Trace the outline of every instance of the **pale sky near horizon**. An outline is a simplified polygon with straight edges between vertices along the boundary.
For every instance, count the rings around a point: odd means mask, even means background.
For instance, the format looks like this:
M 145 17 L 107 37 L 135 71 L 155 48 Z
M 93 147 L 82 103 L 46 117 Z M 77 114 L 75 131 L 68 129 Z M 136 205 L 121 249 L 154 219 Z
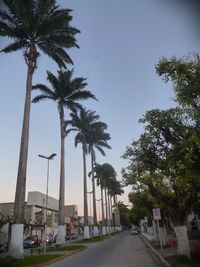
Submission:
M 71 24 L 82 31 L 77 37 L 80 49 L 72 49 L 68 51 L 74 62 L 74 76 L 80 76 L 87 77 L 88 87 L 96 96 L 99 101 L 82 102 L 88 109 L 95 110 L 101 116 L 101 120 L 108 124 L 108 130 L 112 138 L 110 142 L 112 150 L 106 150 L 107 157 L 97 154 L 97 162 L 102 163 L 107 162 L 113 165 L 118 174 L 118 179 L 121 180 L 121 168 L 126 166 L 127 162 L 121 158 L 128 145 L 142 133 L 143 126 L 138 123 L 138 119 L 148 110 L 156 108 L 166 109 L 175 105 L 171 99 L 173 94 L 171 89 L 157 75 L 155 71 L 155 65 L 161 57 L 183 56 L 193 52 L 199 52 L 200 44 L 193 17 L 186 6 L 160 0 L 83 0 L 58 1 L 61 7 L 72 9 L 73 20 Z M 14 201 L 23 110 L 25 92 L 26 72 L 27 68 L 24 61 L 22 51 L 16 53 L 6 54 L 0 54 L 0 86 L 1 90 L 0 107 L 0 145 L 1 149 L 0 158 L 0 202 Z M 26 192 L 35 191 L 46 192 L 46 180 L 47 164 L 46 160 L 39 158 L 37 154 L 49 155 L 57 152 L 57 157 L 50 162 L 49 195 L 58 199 L 59 181 L 59 163 L 60 139 L 58 114 L 56 104 L 47 101 L 39 104 L 32 104 L 31 113 L 27 183 Z M 83 204 L 82 156 L 81 147 L 74 148 L 73 134 L 66 140 L 66 184 L 65 188 L 66 196 L 65 204 L 77 204 L 82 216 Z M 38 67 L 34 74 L 33 83 L 43 83 L 48 84 L 46 80 L 46 69 L 55 73 L 58 69 L 55 63 L 42 54 L 38 61 Z M 128 193 L 131 188 L 126 188 L 124 197 L 118 198 L 128 204 Z M 5 39 L 0 41 L 0 49 L 4 47 Z M 91 183 L 88 177 L 88 191 L 91 191 Z M 90 170 L 90 163 L 88 158 L 88 173 Z M 99 189 L 96 197 L 99 198 Z

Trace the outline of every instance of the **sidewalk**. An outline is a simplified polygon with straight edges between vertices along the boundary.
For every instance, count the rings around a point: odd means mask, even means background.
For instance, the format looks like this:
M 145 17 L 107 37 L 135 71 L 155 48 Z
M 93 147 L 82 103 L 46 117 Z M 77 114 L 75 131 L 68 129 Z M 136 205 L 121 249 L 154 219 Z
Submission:
M 191 263 L 181 263 L 177 265 L 171 265 L 171 263 L 169 261 L 169 257 L 177 256 L 177 251 L 176 247 L 163 248 L 162 251 L 159 247 L 159 249 L 155 249 L 151 244 L 154 240 L 154 239 L 151 235 L 144 233 L 143 232 L 140 236 L 144 241 L 147 245 L 153 252 L 161 261 L 164 265 L 164 266 L 169 267 L 200 267 L 200 265 L 198 262 L 197 264 Z

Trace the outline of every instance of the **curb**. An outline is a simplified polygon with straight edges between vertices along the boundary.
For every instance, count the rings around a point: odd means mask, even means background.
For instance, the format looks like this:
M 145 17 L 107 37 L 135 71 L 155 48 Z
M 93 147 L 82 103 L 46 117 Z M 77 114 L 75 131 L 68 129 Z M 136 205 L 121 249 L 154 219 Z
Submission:
M 174 267 L 162 257 L 150 244 L 141 234 L 140 237 L 145 243 L 153 252 L 160 260 L 166 267 Z

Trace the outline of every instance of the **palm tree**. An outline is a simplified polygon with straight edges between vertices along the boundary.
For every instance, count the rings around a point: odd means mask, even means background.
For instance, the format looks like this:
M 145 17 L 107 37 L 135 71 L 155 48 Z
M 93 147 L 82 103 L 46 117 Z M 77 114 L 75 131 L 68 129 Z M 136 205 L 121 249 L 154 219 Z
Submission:
M 71 129 L 68 129 L 67 133 L 68 133 L 72 131 L 78 131 L 78 132 L 75 138 L 75 146 L 77 146 L 79 142 L 80 143 L 82 144 L 83 156 L 83 170 L 84 192 L 84 238 L 89 238 L 88 215 L 87 192 L 86 159 L 86 155 L 90 152 L 92 147 L 95 146 L 100 152 L 104 153 L 103 148 L 102 150 L 101 146 L 109 147 L 110 146 L 106 143 L 106 139 L 97 141 L 97 136 L 101 134 L 102 139 L 104 135 L 102 130 L 106 128 L 106 124 L 100 121 L 99 120 L 99 115 L 96 114 L 95 111 L 85 110 L 87 109 L 82 109 L 79 113 L 75 112 L 76 113 L 71 113 L 71 118 L 73 118 L 69 121 L 66 121 L 66 124 L 72 127 Z M 96 196 L 94 199 L 96 203 Z M 106 133 L 107 138 L 108 140 L 108 137 Z M 94 157 L 94 153 L 93 156 L 91 157 Z M 96 138 L 95 136 L 96 133 Z
M 111 179 L 111 181 L 109 185 L 108 196 L 109 198 L 110 196 L 110 211 L 111 215 L 115 215 L 111 217 L 115 220 L 113 222 L 114 230 L 116 226 L 116 224 L 117 218 L 116 218 L 119 213 L 117 205 L 117 201 L 116 199 L 117 195 L 121 195 L 125 192 L 124 191 L 122 188 L 121 184 L 118 180 L 114 179 Z M 113 206 L 112 203 L 112 196 L 113 198 Z M 114 211 L 113 211 L 112 207 L 113 208 L 114 206 Z M 118 221 L 117 226 L 119 223 Z
M 102 186 L 101 187 L 101 195 L 103 200 L 103 188 L 104 190 L 105 208 L 106 215 L 104 219 L 104 227 L 107 226 L 107 229 L 110 234 L 110 216 L 111 218 L 110 209 L 110 201 L 108 197 L 108 193 L 112 185 L 113 181 L 117 180 L 116 179 L 116 173 L 114 169 L 111 164 L 105 163 L 101 165 L 97 165 L 95 170 L 98 181 L 97 179 L 98 185 Z M 102 207 L 102 212 L 103 210 L 103 205 Z
M 95 123 L 94 123 L 91 128 L 90 134 L 88 137 L 87 144 L 88 142 L 89 148 L 89 152 L 91 155 L 91 169 L 92 181 L 93 201 L 93 219 L 94 227 L 97 228 L 97 221 L 96 202 L 96 195 L 95 182 L 94 167 L 96 159 L 95 153 L 95 149 L 99 151 L 103 156 L 105 156 L 105 152 L 104 152 L 103 148 L 108 148 L 108 149 L 112 148 L 108 145 L 107 141 L 110 140 L 110 135 L 104 131 L 107 129 L 107 125 L 104 123 L 100 121 L 99 121 Z M 98 235 L 98 230 L 96 229 L 94 229 L 94 235 Z
M 28 150 L 29 130 L 30 110 L 31 102 L 32 80 L 33 74 L 37 66 L 37 60 L 40 54 L 39 50 L 51 58 L 61 67 L 65 67 L 66 63 L 73 63 L 69 55 L 65 50 L 72 47 L 78 47 L 75 37 L 79 30 L 69 25 L 73 17 L 69 14 L 71 10 L 62 9 L 57 5 L 55 0 L 46 1 L 46 0 L 3 0 L 4 6 L 0 12 L 0 35 L 12 39 L 13 41 L 0 51 L 6 53 L 7 53 L 19 50 L 24 50 L 24 58 L 28 68 L 27 72 L 26 91 L 24 113 L 22 130 L 17 180 L 15 199 L 11 241 L 9 251 L 10 256 L 17 258 L 19 257 L 23 257 L 23 231 L 25 194 Z
M 116 178 L 115 177 L 116 174 L 115 173 L 114 169 L 111 165 L 106 163 L 107 164 L 103 164 L 103 169 L 105 184 L 104 192 L 105 194 L 106 212 L 107 218 L 107 222 L 108 232 L 110 235 L 111 231 L 111 206 L 110 197 L 109 193 L 113 183 Z
M 60 125 L 61 148 L 60 167 L 60 178 L 59 201 L 58 228 L 57 241 L 56 239 L 57 244 L 61 244 L 65 242 L 65 237 L 64 210 L 64 205 L 65 199 L 64 195 L 65 183 L 65 145 L 64 147 L 65 131 L 64 108 L 70 109 L 72 112 L 82 107 L 79 103 L 80 100 L 85 100 L 89 98 L 95 99 L 94 95 L 91 92 L 84 89 L 87 85 L 84 78 L 78 78 L 72 79 L 73 70 L 63 71 L 60 70 L 57 77 L 52 74 L 51 72 L 47 72 L 48 77 L 47 78 L 51 85 L 51 88 L 48 87 L 42 84 L 38 84 L 32 87 L 34 90 L 38 90 L 42 93 L 34 98 L 32 102 L 36 103 L 45 100 L 51 100 L 57 103 L 58 113 L 59 111 Z
M 94 169 L 95 175 L 97 179 L 97 186 L 100 186 L 101 196 L 101 203 L 102 219 L 102 235 L 106 235 L 106 223 L 104 209 L 104 205 L 103 190 L 105 186 L 105 183 L 103 174 L 103 170 L 102 165 L 98 164 L 99 163 L 95 163 L 95 167 Z

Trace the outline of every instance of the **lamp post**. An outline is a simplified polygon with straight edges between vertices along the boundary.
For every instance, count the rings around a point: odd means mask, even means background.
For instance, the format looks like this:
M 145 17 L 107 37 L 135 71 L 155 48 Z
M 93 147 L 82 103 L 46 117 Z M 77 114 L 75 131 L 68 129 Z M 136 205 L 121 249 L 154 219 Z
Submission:
M 48 191 L 49 175 L 49 161 L 53 159 L 54 159 L 54 158 L 57 154 L 54 153 L 49 156 L 48 157 L 40 154 L 38 156 L 47 160 L 47 178 L 46 193 L 46 204 L 45 202 L 46 206 L 45 204 L 46 208 L 45 215 L 44 223 L 45 237 L 44 247 L 44 251 L 46 254 L 46 249 L 47 235 L 46 228 L 47 220 L 47 216 L 48 200 Z

